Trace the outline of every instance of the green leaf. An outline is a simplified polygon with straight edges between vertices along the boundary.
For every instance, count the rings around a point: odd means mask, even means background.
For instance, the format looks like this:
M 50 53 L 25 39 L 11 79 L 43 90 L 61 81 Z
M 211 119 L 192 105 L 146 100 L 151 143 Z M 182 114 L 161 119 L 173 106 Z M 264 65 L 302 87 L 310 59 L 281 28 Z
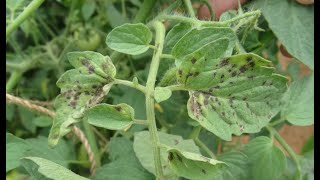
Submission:
M 149 49 L 149 43 L 151 42 L 152 38 L 152 34 L 148 27 L 141 23 L 135 24 L 129 24 L 127 23 L 125 24 L 117 27 L 112 30 L 108 35 L 106 39 L 106 42 L 109 47 L 114 50 L 123 53 L 132 55 L 136 55 L 141 54 L 145 52 Z
M 295 57 L 302 62 L 312 69 L 314 68 L 314 5 L 309 6 L 301 5 L 295 1 L 281 0 L 258 0 L 254 2 L 253 7 L 261 10 L 265 18 L 268 22 L 269 26 L 278 38 L 283 44 L 291 55 Z M 290 29 L 287 28 L 290 27 Z
M 168 150 L 168 157 L 169 163 L 172 169 L 180 176 L 187 178 L 196 180 L 197 179 L 213 179 L 220 176 L 222 172 L 221 170 L 225 165 L 223 162 L 202 156 L 202 155 L 194 153 L 186 152 L 179 150 L 173 148 Z
M 108 145 L 109 158 L 110 158 L 112 162 L 104 165 L 97 169 L 96 175 L 91 179 L 95 180 L 127 180 L 129 176 L 131 180 L 151 180 L 156 178 L 143 168 L 139 161 L 135 155 L 131 141 L 122 137 L 120 138 L 112 138 Z
M 159 103 L 166 100 L 170 98 L 172 94 L 171 90 L 165 87 L 156 87 L 155 89 L 154 96 L 155 100 Z
M 85 20 L 87 21 L 93 14 L 95 10 L 96 6 L 96 4 L 94 0 L 86 0 L 83 4 L 81 8 L 81 12 L 84 19 Z
M 89 109 L 85 112 L 85 116 L 87 117 L 90 124 L 95 126 L 113 130 L 121 130 L 126 128 L 132 125 L 134 117 L 134 109 L 130 106 L 126 104 L 111 105 L 107 104 L 99 104 Z
M 68 58 L 70 62 L 76 69 L 69 70 L 62 75 L 56 84 L 61 89 L 61 93 L 55 100 L 56 115 L 54 118 L 52 127 L 48 139 L 50 146 L 55 146 L 58 142 L 60 138 L 70 131 L 69 127 L 70 125 L 80 121 L 85 109 L 89 108 L 100 102 L 109 91 L 112 85 L 112 83 L 116 74 L 116 70 L 112 62 L 108 56 L 104 56 L 99 53 L 89 51 L 75 52 L 68 53 Z
M 283 97 L 282 101 L 283 99 L 284 104 L 282 108 L 281 115 L 291 123 L 295 125 L 304 126 L 312 125 L 314 122 L 314 76 L 312 75 L 313 76 L 306 77 L 302 79 L 295 81 L 292 83 Z
M 208 55 L 205 54 L 206 58 L 210 58 L 214 59 L 219 57 L 224 54 L 226 56 L 230 56 L 235 45 L 236 40 L 236 36 L 231 28 L 221 27 L 213 27 L 215 28 L 209 27 L 211 28 L 193 29 L 183 36 L 175 45 L 172 50 L 172 54 L 175 58 L 180 59 L 188 55 L 198 51 L 203 48 L 208 49 Z M 224 48 L 220 48 L 219 44 L 223 42 L 221 40 L 229 42 L 226 48 L 222 46 Z M 215 46 L 218 50 L 210 47 Z
M 306 141 L 301 149 L 301 154 L 303 154 L 310 151 L 314 149 L 314 135 L 310 136 L 312 137 L 309 137 L 307 141 Z
M 88 180 L 88 179 L 78 175 L 69 170 L 64 167 L 53 162 L 42 158 L 34 157 L 26 157 L 22 159 L 21 158 L 21 163 L 32 176 L 37 179 L 41 179 L 39 177 L 42 179 L 47 179 L 47 178 L 55 180 L 67 179 L 70 180 Z
M 208 62 L 203 58 L 194 62 L 194 66 L 190 67 L 186 65 L 182 64 L 178 74 L 181 83 L 189 90 L 188 113 L 191 118 L 195 120 L 206 129 L 224 140 L 231 140 L 231 134 L 239 135 L 243 133 L 256 133 L 269 122 L 274 115 L 278 113 L 282 95 L 286 89 L 286 83 L 287 79 L 279 75 L 273 73 L 274 69 L 270 66 L 270 62 L 254 54 L 242 54 Z M 188 63 L 191 63 L 195 60 L 191 59 Z
M 40 157 L 51 161 L 65 167 L 68 167 L 70 161 L 74 161 L 75 159 L 75 154 L 73 144 L 70 142 L 65 141 L 67 140 L 62 139 L 58 145 L 54 148 L 50 148 L 48 145 L 47 141 L 48 141 L 47 137 L 41 136 L 36 137 L 38 138 L 30 138 L 25 140 L 32 148 L 28 151 L 25 153 L 24 157 L 31 156 L 36 157 Z
M 7 172 L 19 166 L 20 164 L 19 159 L 23 157 L 24 157 L 24 153 L 30 149 L 31 149 L 31 146 L 26 142 L 24 140 L 17 137 L 9 133 L 6 133 L 6 172 Z
M 283 173 L 286 168 L 286 159 L 284 153 L 278 148 L 273 145 L 273 141 L 269 138 L 265 136 L 261 136 L 252 140 L 246 145 L 244 149 L 244 153 L 248 156 L 251 164 L 252 164 L 251 171 L 251 176 L 253 176 L 249 179 L 269 180 L 272 179 L 276 179 Z
M 154 160 L 150 134 L 148 131 L 141 131 L 134 134 L 134 142 L 133 147 L 137 157 L 144 168 L 148 170 L 150 172 L 154 174 L 155 174 Z M 161 132 L 158 132 L 159 138 L 160 143 L 170 147 L 173 148 L 187 152 L 200 154 L 200 153 L 199 149 L 191 139 L 185 140 L 180 136 L 172 135 Z M 170 169 L 168 159 L 168 153 L 166 148 L 161 148 L 160 151 L 161 161 L 163 168 L 164 175 L 165 175 L 167 179 L 174 177 L 175 177 L 175 173 Z
M 244 180 L 248 179 L 249 160 L 247 156 L 243 153 L 239 151 L 235 151 L 233 150 L 222 154 L 218 156 L 218 160 L 223 162 L 228 166 L 224 166 L 223 170 L 223 173 L 221 177 L 221 180 Z
M 167 34 L 165 38 L 164 45 L 164 47 L 163 52 L 169 54 L 170 54 L 172 49 L 177 42 L 187 33 L 192 29 L 192 28 L 191 24 L 186 24 L 180 23 L 176 25 L 167 33 Z
M 32 133 L 35 133 L 36 131 L 36 127 L 33 122 L 34 118 L 35 118 L 36 114 L 28 109 L 22 106 L 18 106 L 17 109 L 18 107 L 19 116 L 21 120 L 21 122 L 24 128 L 25 128 Z
M 33 124 L 36 125 L 38 127 L 47 127 L 51 125 L 52 123 L 52 118 L 51 118 L 47 116 L 40 116 L 35 118 L 34 117 Z

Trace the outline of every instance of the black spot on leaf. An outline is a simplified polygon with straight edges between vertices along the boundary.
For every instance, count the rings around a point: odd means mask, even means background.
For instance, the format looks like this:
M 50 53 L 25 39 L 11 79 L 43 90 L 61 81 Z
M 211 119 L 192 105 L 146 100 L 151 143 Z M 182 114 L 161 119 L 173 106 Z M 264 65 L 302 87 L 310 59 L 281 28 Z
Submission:
M 237 75 L 237 72 L 235 71 L 233 72 L 232 72 L 231 76 L 233 77 Z
M 119 113 L 122 109 L 122 107 L 118 106 L 116 106 L 115 108 Z
M 221 67 L 225 66 L 229 64 L 229 59 L 223 59 L 220 63 L 220 67 Z
M 192 75 L 195 77 L 199 75 L 199 72 L 196 72 Z
M 192 58 L 191 61 L 192 64 L 195 64 L 196 60 L 195 58 Z
M 239 70 L 240 70 L 241 73 L 244 73 L 247 69 L 248 68 L 244 65 L 242 66 L 241 66 Z
M 201 169 L 202 173 L 205 174 L 206 174 L 206 171 L 203 169 Z

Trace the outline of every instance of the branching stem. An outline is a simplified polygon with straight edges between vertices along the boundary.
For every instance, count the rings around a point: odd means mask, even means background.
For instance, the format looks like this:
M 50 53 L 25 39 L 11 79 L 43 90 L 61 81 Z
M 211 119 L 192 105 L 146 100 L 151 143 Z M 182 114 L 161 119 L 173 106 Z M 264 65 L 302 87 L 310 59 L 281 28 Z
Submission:
M 149 125 L 149 130 L 151 138 L 152 146 L 153 146 L 154 164 L 155 162 L 156 175 L 157 179 L 162 180 L 164 179 L 162 167 L 161 165 L 160 148 L 158 145 L 159 143 L 159 139 L 156 124 L 154 108 L 154 95 L 155 83 L 158 70 L 160 61 L 160 56 L 162 53 L 164 41 L 165 33 L 165 29 L 164 25 L 160 22 L 156 20 L 153 24 L 153 28 L 154 28 L 156 34 L 155 39 L 155 44 L 157 49 L 154 52 L 151 63 L 146 85 L 146 110 L 147 118 Z

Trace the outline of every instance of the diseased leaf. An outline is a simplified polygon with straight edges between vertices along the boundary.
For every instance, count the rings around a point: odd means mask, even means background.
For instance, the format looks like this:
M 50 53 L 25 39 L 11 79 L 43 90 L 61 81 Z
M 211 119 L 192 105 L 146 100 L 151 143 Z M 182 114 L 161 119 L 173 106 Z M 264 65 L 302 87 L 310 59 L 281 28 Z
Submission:
M 187 178 L 196 180 L 197 179 L 213 179 L 220 176 L 222 172 L 221 170 L 225 165 L 223 162 L 209 158 L 203 156 L 199 154 L 187 152 L 179 150 L 173 148 L 168 150 L 168 157 L 169 163 L 172 169 L 180 176 Z
M 159 103 L 168 99 L 171 97 L 172 93 L 170 89 L 163 87 L 156 87 L 154 92 L 154 96 L 155 100 Z
M 291 123 L 295 125 L 304 126 L 312 125 L 314 122 L 314 75 L 308 77 L 306 77 L 293 82 L 288 89 L 284 96 L 282 100 L 283 100 L 284 104 L 282 108 L 281 115 Z
M 76 69 L 69 70 L 62 75 L 56 84 L 61 90 L 61 94 L 55 99 L 55 107 L 57 108 L 56 115 L 54 118 L 52 127 L 48 138 L 50 146 L 55 146 L 60 138 L 70 131 L 69 126 L 72 124 L 80 121 L 85 109 L 89 108 L 101 101 L 103 98 L 109 91 L 116 73 L 116 69 L 108 56 L 104 56 L 98 53 L 89 51 L 82 52 L 72 52 L 67 55 L 70 62 Z
M 172 49 L 177 42 L 187 33 L 190 31 L 191 31 L 192 27 L 191 24 L 186 24 L 180 23 L 176 25 L 167 33 L 167 34 L 165 38 L 164 47 L 163 52 L 166 53 L 170 54 Z
M 132 142 L 122 137 L 120 138 L 112 138 L 108 145 L 108 151 L 110 155 L 111 163 L 106 164 L 101 167 L 97 169 L 97 174 L 91 179 L 96 180 L 127 180 L 129 176 L 131 180 L 152 180 L 156 178 L 143 168 L 136 156 L 133 150 Z
M 148 131 L 141 131 L 134 134 L 134 142 L 133 147 L 137 157 L 144 168 L 148 170 L 150 172 L 154 174 L 155 174 L 154 160 L 152 147 L 150 135 Z M 199 148 L 197 147 L 191 139 L 185 140 L 180 136 L 172 135 L 161 132 L 158 132 L 160 143 L 170 147 L 173 148 L 187 152 L 200 154 Z M 166 148 L 161 148 L 160 151 L 161 160 L 164 174 L 167 179 L 173 178 L 176 176 L 174 172 L 170 169 L 168 159 L 168 153 Z
M 107 104 L 99 104 L 89 109 L 85 112 L 85 116 L 87 117 L 90 124 L 95 126 L 113 130 L 121 130 L 126 128 L 132 125 L 134 117 L 134 111 L 132 107 L 126 104 L 111 105 Z
M 251 178 L 249 179 L 254 179 L 265 180 L 276 179 L 283 173 L 286 167 L 286 159 L 284 153 L 278 148 L 274 146 L 272 140 L 269 138 L 265 136 L 261 136 L 252 140 L 246 145 L 244 149 L 244 153 L 248 156 L 251 164 L 252 164 L 251 171 Z
M 6 133 L 6 172 L 7 172 L 19 166 L 20 164 L 19 159 L 23 157 L 24 157 L 24 153 L 30 149 L 31 149 L 31 146 L 26 142 L 22 139 L 15 136 L 9 133 Z
M 231 28 L 221 27 L 208 27 L 210 28 L 193 29 L 183 36 L 175 45 L 172 50 L 172 55 L 178 60 L 188 55 L 199 51 L 204 53 L 205 58 L 210 58 L 214 59 L 219 57 L 222 55 L 226 56 L 230 56 L 235 45 L 236 40 L 236 36 Z M 226 48 L 221 48 L 223 49 L 221 52 L 219 44 L 222 43 L 222 40 L 229 42 Z M 203 48 L 207 50 L 204 52 L 200 50 Z M 211 46 L 216 46 L 212 49 Z M 217 51 L 215 48 L 219 48 Z M 208 53 L 210 54 L 205 54 L 205 52 Z
M 21 158 L 21 162 L 31 176 L 36 179 L 47 179 L 47 178 L 55 180 L 67 179 L 70 180 L 88 180 L 88 179 L 78 175 L 74 173 L 68 169 L 51 161 L 42 158 L 36 157 L 26 157 L 22 159 Z
M 312 69 L 314 68 L 314 6 L 312 5 L 308 6 L 302 5 L 295 1 L 285 0 L 258 0 L 252 3 L 255 9 L 260 9 L 265 18 L 268 22 L 269 26 L 278 38 L 282 44 L 286 47 L 287 51 L 292 55 Z M 290 29 L 287 28 L 290 27 Z
M 130 24 L 126 23 L 113 29 L 108 35 L 106 39 L 106 44 L 112 49 L 119 52 L 132 55 L 136 55 L 141 54 L 145 52 L 149 49 L 149 43 L 151 42 L 152 38 L 152 34 L 148 27 L 141 23 L 135 24 Z
M 262 127 L 264 127 L 279 110 L 280 100 L 282 95 L 286 89 L 286 83 L 287 79 L 279 75 L 273 73 L 274 69 L 270 67 L 270 62 L 256 55 L 250 54 L 241 54 L 218 60 L 214 60 L 205 64 L 205 59 L 196 60 L 193 67 L 189 68 L 182 64 L 178 72 L 178 76 L 182 78 L 187 73 L 185 80 L 179 80 L 189 91 L 190 98 L 187 105 L 189 116 L 209 131 L 225 140 L 231 140 L 231 134 L 239 135 L 243 133 L 254 133 L 259 132 Z M 199 72 L 197 77 L 187 75 L 191 73 L 194 74 L 194 72 Z

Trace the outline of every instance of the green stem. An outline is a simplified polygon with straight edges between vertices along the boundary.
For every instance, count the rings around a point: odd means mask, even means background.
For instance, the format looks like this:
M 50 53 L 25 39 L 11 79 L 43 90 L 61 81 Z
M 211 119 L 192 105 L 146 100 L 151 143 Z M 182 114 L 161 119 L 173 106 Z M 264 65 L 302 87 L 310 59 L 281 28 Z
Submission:
M 171 85 L 166 87 L 166 88 L 170 89 L 172 91 L 181 91 L 179 90 L 189 91 L 182 86 L 180 85 Z
M 210 149 L 199 139 L 199 135 L 201 130 L 201 126 L 197 126 L 196 128 L 195 126 L 190 135 L 190 138 L 192 138 L 196 144 L 198 146 L 206 152 L 208 156 L 209 155 L 211 158 L 215 159 L 216 157 Z
M 140 120 L 136 119 L 132 122 L 134 122 L 134 124 L 144 125 L 148 126 L 149 124 L 147 120 Z
M 214 21 L 215 17 L 215 15 L 213 11 L 213 9 L 211 5 L 208 1 L 209 0 L 203 0 L 202 3 L 204 3 L 207 7 L 209 9 L 210 15 L 210 20 L 213 21 Z
M 196 18 L 192 5 L 190 0 L 184 0 L 184 3 L 187 9 L 189 14 L 190 14 L 191 18 L 197 19 Z
M 22 71 L 24 69 L 22 65 L 24 64 L 20 63 L 16 63 L 10 62 L 6 62 L 6 70 L 9 71 L 7 70 Z
M 134 84 L 133 82 L 125 80 L 115 79 L 114 83 L 117 84 L 119 84 L 134 88 L 144 93 L 146 93 L 146 87 L 139 84 Z
M 301 168 L 298 158 L 296 154 L 293 150 L 280 135 L 273 127 L 267 126 L 267 128 L 270 132 L 284 149 L 285 149 L 292 158 L 296 165 L 297 166 L 299 179 L 300 179 L 301 173 Z
M 286 118 L 284 117 L 281 118 L 271 123 L 268 123 L 270 124 L 268 125 L 273 127 L 281 123 L 285 122 Z
M 7 93 L 11 92 L 16 85 L 18 83 L 22 76 L 23 72 L 19 71 L 14 71 L 11 75 L 6 84 L 6 92 L 9 92 Z
M 159 143 L 159 139 L 156 124 L 154 108 L 154 95 L 155 83 L 158 70 L 160 62 L 160 56 L 162 53 L 164 41 L 165 33 L 165 29 L 164 25 L 160 22 L 156 20 L 153 24 L 153 27 L 156 33 L 155 39 L 155 43 L 157 48 L 154 52 L 151 63 L 146 85 L 146 109 L 147 119 L 149 123 L 149 131 L 153 148 L 153 153 L 157 179 L 163 180 L 164 179 L 162 167 L 161 165 L 160 148 L 158 145 Z
M 161 54 L 160 57 L 161 58 L 174 59 L 176 59 L 170 54 Z
M 96 161 L 96 166 L 99 167 L 100 167 L 101 164 L 100 159 L 100 155 L 99 150 L 97 146 L 97 142 L 93 131 L 91 128 L 91 126 L 87 121 L 86 119 L 83 119 L 82 123 L 84 128 L 85 133 L 87 137 L 89 144 L 94 154 L 94 157 Z
M 122 12 L 122 16 L 125 17 L 126 17 L 126 12 L 125 5 L 126 7 L 125 3 L 125 0 L 121 0 Z
M 43 0 L 33 0 L 24 10 L 10 25 L 6 28 L 6 40 L 10 35 L 10 34 L 20 26 L 22 22 L 30 16 L 34 11 L 38 9 L 38 7 L 45 1 Z

